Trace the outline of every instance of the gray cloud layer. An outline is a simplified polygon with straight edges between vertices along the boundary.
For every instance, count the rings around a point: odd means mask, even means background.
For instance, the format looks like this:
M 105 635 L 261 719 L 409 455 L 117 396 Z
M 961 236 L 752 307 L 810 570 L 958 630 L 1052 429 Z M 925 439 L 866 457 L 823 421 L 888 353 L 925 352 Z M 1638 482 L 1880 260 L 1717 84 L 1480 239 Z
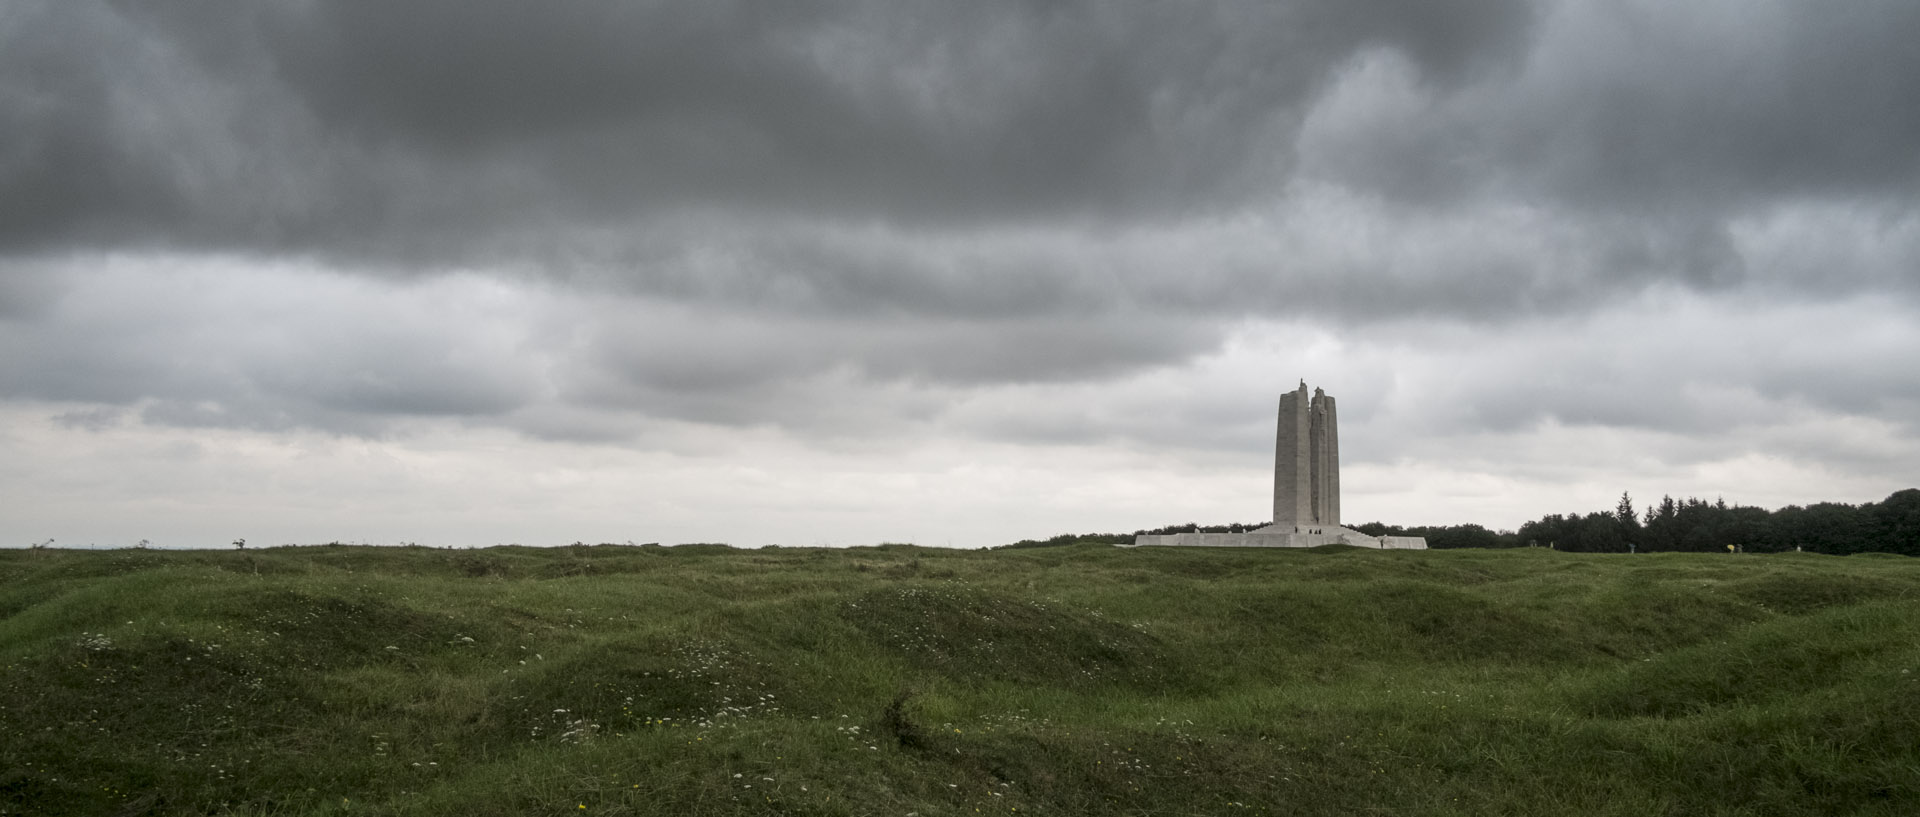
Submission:
M 790 240 L 754 240 L 785 225 L 872 225 L 918 237 L 1045 226 L 1098 242 L 1117 229 L 1231 217 L 1301 194 L 1292 184 L 1304 176 L 1377 200 L 1389 224 L 1477 206 L 1542 208 L 1546 229 L 1573 232 L 1574 251 L 1600 257 L 1579 288 L 1606 287 L 1613 278 L 1677 277 L 1699 285 L 1727 284 L 1745 274 L 1727 235 L 1731 222 L 1799 201 L 1860 201 L 1904 218 L 1920 164 L 1920 114 L 1907 99 L 1920 67 L 1905 37 L 1920 21 L 1911 3 L 1706 5 L 1387 1 L 1373 2 L 1217 3 L 578 3 L 550 9 L 494 2 L 206 4 L 32 3 L 12 6 L 0 60 L 0 121 L 14 138 L 0 163 L 0 245 L 20 254 L 83 247 L 318 253 L 373 270 L 516 261 L 673 294 L 687 285 L 679 266 L 721 244 L 742 259 L 743 283 L 770 300 L 787 290 L 834 302 L 836 283 L 876 259 L 862 241 L 814 239 L 791 268 Z M 1050 257 L 1011 253 L 1000 262 L 1049 287 L 1075 287 Z M 905 285 L 889 301 L 899 308 L 945 311 L 952 295 Z M 1274 257 L 1275 302 L 1322 301 Z M 1218 285 L 1198 296 L 1216 310 L 1243 301 L 1238 287 Z M 877 258 L 907 277 L 940 258 Z M 1510 275 L 1482 276 L 1488 293 L 1510 288 Z M 1466 263 L 1495 268 L 1517 262 L 1495 256 Z
M 618 416 L 823 429 L 926 420 L 981 390 L 1116 381 L 1175 369 L 1216 353 L 1247 322 L 1303 323 L 1347 334 L 1354 348 L 1388 348 L 1414 326 L 1432 343 L 1530 343 L 1675 292 L 1728 299 L 1721 313 L 1657 313 L 1698 326 L 1634 328 L 1672 338 L 1658 349 L 1592 336 L 1557 353 L 1598 368 L 1566 375 L 1533 358 L 1519 391 L 1460 393 L 1460 426 L 1503 430 L 1551 418 L 1631 427 L 1652 415 L 1704 420 L 1605 398 L 1607 382 L 1678 395 L 1689 381 L 1627 376 L 1732 321 L 1741 304 L 1890 302 L 1910 314 L 1920 276 L 1920 131 L 1919 7 L 1911 3 L 1301 0 L 1297 2 L 716 2 L 115 3 L 27 1 L 0 11 L 0 396 L 102 404 L 164 424 L 323 428 L 368 434 L 413 417 L 449 417 L 564 438 L 634 434 Z M 1832 373 L 1829 388 L 1797 390 L 1785 380 L 1822 374 L 1792 355 L 1740 362 L 1737 389 L 1882 418 L 1912 406 L 1912 376 Z M 1089 430 L 1036 411 L 994 409 L 962 417 L 985 433 L 1065 439 L 1155 433 L 1123 417 Z M 1808 339 L 1832 357 L 1869 345 L 1877 368 L 1901 357 L 1911 337 Z M 71 422 L 100 424 L 120 415 L 82 410 Z

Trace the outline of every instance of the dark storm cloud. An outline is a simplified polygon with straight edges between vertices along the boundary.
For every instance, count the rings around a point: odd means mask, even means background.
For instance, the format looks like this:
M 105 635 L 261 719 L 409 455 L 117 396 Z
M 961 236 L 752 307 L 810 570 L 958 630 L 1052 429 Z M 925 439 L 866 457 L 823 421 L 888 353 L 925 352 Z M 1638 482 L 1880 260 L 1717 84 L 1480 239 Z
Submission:
M 1920 105 L 1920 54 L 1904 41 L 1920 22 L 1913 4 L 1664 3 L 1495 0 L 1232 2 L 705 2 L 115 3 L 73 1 L 8 4 L 0 26 L 0 327 L 8 397 L 116 404 L 163 422 L 368 429 L 381 417 L 440 416 L 534 423 L 604 409 L 724 423 L 760 423 L 783 401 L 831 402 L 836 388 L 967 389 L 1109 380 L 1189 363 L 1220 348 L 1242 321 L 1295 321 L 1371 335 L 1412 320 L 1523 330 L 1623 308 L 1662 286 L 1729 296 L 1847 298 L 1920 287 Z M 107 308 L 137 295 L 90 288 L 93 313 L 63 311 L 61 298 L 92 256 L 216 259 L 229 271 L 197 294 L 152 285 L 126 316 Z M 283 259 L 301 259 L 303 275 L 261 274 L 292 291 L 335 293 L 333 274 L 376 288 L 362 298 L 293 306 L 249 288 L 302 333 L 275 336 L 271 318 L 224 320 L 212 293 Z M 1514 429 L 1550 416 L 1632 426 L 1656 411 L 1600 401 L 1569 385 L 1541 404 L 1519 391 L 1471 415 L 1478 426 Z M 461 322 L 398 290 L 465 271 L 542 303 L 529 318 L 510 305 Z M 1840 406 L 1885 413 L 1854 377 Z M 1780 383 L 1794 369 L 1754 367 L 1753 382 Z M 369 314 L 386 297 L 423 313 Z
M 1531 117 L 1533 129 L 1546 130 L 1560 160 L 1544 162 L 1546 180 L 1571 195 L 1585 193 L 1603 201 L 1635 204 L 1654 196 L 1669 200 L 1730 199 L 1737 204 L 1779 196 L 1846 197 L 1875 193 L 1906 198 L 1920 179 L 1920 108 L 1912 104 L 1912 90 L 1920 80 L 1920 57 L 1906 33 L 1920 28 L 1920 6 L 1892 0 L 1829 7 L 1792 3 L 1731 19 L 1684 13 L 1662 31 L 1654 17 L 1615 22 L 1641 39 L 1631 59 L 1622 52 L 1580 79 L 1562 85 L 1567 116 L 1553 120 L 1545 110 Z
M 1490 73 L 1478 84 L 1444 91 L 1390 123 L 1396 127 L 1352 132 L 1346 172 L 1396 195 L 1451 194 L 1488 184 L 1575 204 L 1633 208 L 1657 205 L 1700 207 L 1762 203 L 1784 196 L 1843 197 L 1877 194 L 1906 199 L 1920 170 L 1920 109 L 1911 103 L 1911 90 L 1920 79 L 1920 53 L 1911 48 L 1908 33 L 1920 26 L 1920 7 L 1896 0 L 1829 7 L 1795 3 L 1688 4 L 1557 3 L 1534 43 L 1525 70 Z
M 96 29 L 103 16 L 95 9 L 66 11 L 49 5 L 25 4 L 0 9 L 0 131 L 8 134 L 0 147 L 0 245 L 9 248 L 57 242 L 121 239 L 156 222 L 165 223 L 180 202 L 165 177 L 165 168 L 141 160 L 131 142 L 137 138 L 132 112 L 113 98 L 117 73 L 132 73 L 134 60 Z
M 1870 2 L 1834 8 L 1804 4 L 1563 3 L 1547 6 L 1523 70 L 1486 72 L 1476 83 L 1438 90 L 1422 82 L 1388 53 L 1350 63 L 1305 139 L 1309 175 L 1424 208 L 1455 208 L 1492 200 L 1538 207 L 1585 232 L 1598 262 L 1592 288 L 1674 279 L 1705 290 L 1737 285 L 1771 259 L 1744 257 L 1732 244 L 1741 223 L 1793 208 L 1845 202 L 1896 220 L 1914 217 L 1912 192 L 1920 181 L 1920 106 L 1913 105 L 1911 89 L 1920 84 L 1920 58 L 1907 33 L 1920 27 L 1920 7 L 1905 2 Z M 1879 283 L 1874 275 L 1820 265 L 1784 272 L 1775 263 L 1767 274 L 1795 279 L 1810 289 L 1855 291 Z M 1914 270 L 1920 257 L 1908 255 L 1900 266 Z
M 1920 167 L 1920 114 L 1905 96 L 1920 78 L 1920 57 L 1903 39 L 1920 21 L 1911 3 L 1853 3 L 1838 12 L 1799 5 L 1531 4 L 1510 0 L 1253 3 L 581 3 L 542 8 L 502 2 L 203 4 L 26 3 L 10 6 L 0 61 L 0 116 L 12 138 L 0 158 L 0 245 L 16 251 L 81 246 L 313 252 L 401 270 L 518 261 L 549 269 L 616 266 L 640 246 L 591 247 L 612 232 L 645 232 L 651 247 L 689 245 L 689 235 L 648 228 L 664 221 L 747 235 L 781 222 L 875 223 L 932 232 L 997 224 L 1095 230 L 1227 215 L 1289 193 L 1301 123 L 1386 53 L 1406 68 L 1404 96 L 1381 119 L 1323 110 L 1307 172 L 1428 209 L 1518 200 L 1581 224 L 1599 251 L 1616 256 L 1582 286 L 1671 276 L 1709 287 L 1739 280 L 1742 261 L 1726 251 L 1729 219 L 1799 198 L 1889 197 L 1901 207 Z M 859 248 L 818 244 L 804 286 L 821 293 L 862 264 Z M 672 276 L 641 265 L 616 275 L 671 292 Z
M 4 115 L 22 139 L 3 181 L 40 205 L 8 212 L 8 244 L 166 242 L 192 247 L 278 247 L 447 259 L 476 237 L 614 223 L 701 208 L 915 222 L 1152 217 L 1225 209 L 1275 190 L 1290 160 L 1290 136 L 1320 79 L 1352 49 L 1371 43 L 1404 49 L 1436 77 L 1461 77 L 1490 53 L 1518 53 L 1527 8 L 1511 1 L 1316 3 L 1023 3 L 585 3 L 538 7 L 495 2 L 269 4 L 237 9 L 205 4 L 39 4 L 17 11 L 3 72 L 12 93 Z
M 1524 6 L 1496 1 L 1177 5 L 1137 2 L 855 2 L 829 3 L 578 4 L 544 9 L 510 3 L 324 4 L 269 26 L 286 83 L 324 120 L 372 138 L 396 138 L 432 155 L 526 161 L 588 208 L 678 206 L 706 201 L 904 218 L 1015 220 L 1037 216 L 1220 207 L 1264 191 L 1285 165 L 1289 130 L 1326 68 L 1359 43 L 1401 43 L 1435 71 L 1456 73 L 1525 20 Z

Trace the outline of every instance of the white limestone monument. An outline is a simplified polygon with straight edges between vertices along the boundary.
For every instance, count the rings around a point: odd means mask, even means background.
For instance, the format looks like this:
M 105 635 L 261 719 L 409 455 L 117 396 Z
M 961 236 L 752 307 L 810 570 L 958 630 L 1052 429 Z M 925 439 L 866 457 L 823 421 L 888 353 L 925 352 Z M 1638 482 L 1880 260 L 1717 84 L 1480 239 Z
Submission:
M 1246 533 L 1190 533 L 1138 536 L 1134 545 L 1237 547 L 1308 547 L 1332 544 L 1394 549 L 1426 549 L 1424 537 L 1373 537 L 1340 525 L 1340 488 L 1336 405 L 1334 398 L 1315 388 L 1310 396 L 1303 380 L 1297 390 L 1280 396 L 1274 474 L 1272 524 Z

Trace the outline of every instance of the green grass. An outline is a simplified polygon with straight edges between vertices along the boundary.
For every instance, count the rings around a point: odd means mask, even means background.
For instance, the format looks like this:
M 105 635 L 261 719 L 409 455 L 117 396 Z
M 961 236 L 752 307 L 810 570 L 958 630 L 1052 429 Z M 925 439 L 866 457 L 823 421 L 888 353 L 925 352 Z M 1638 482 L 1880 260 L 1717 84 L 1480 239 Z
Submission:
M 234 552 L 0 550 L 0 814 L 421 815 L 1316 814 L 1893 815 L 1920 813 L 1920 561 L 1801 555 L 1583 555 L 1544 551 L 1441 551 L 1128 549 L 1083 545 L 996 551 L 953 551 L 897 546 L 843 550 L 589 547 L 455 551 L 327 546 Z

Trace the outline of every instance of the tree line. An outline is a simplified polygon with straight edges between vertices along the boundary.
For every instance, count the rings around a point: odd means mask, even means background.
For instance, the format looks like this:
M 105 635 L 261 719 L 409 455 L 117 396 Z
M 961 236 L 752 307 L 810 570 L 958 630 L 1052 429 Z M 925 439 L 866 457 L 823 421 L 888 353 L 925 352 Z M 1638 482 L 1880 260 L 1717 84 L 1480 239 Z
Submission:
M 1726 552 L 1730 546 L 1744 552 L 1802 551 L 1837 555 L 1878 552 L 1920 556 L 1920 489 L 1905 489 L 1889 495 L 1885 500 L 1857 505 L 1829 502 L 1770 510 L 1690 497 L 1678 500 L 1669 495 L 1637 512 L 1630 494 L 1624 492 L 1613 510 L 1550 515 L 1522 524 L 1517 531 L 1490 531 L 1478 525 L 1403 528 L 1372 523 L 1355 528 L 1371 535 L 1426 535 L 1430 548 L 1543 546 L 1573 552 Z
M 1856 505 L 1828 502 L 1770 510 L 1690 497 L 1678 500 L 1668 495 L 1638 512 L 1630 495 L 1624 491 L 1614 509 L 1587 513 L 1551 514 L 1522 525 L 1517 531 L 1496 531 L 1477 524 L 1442 526 L 1394 526 L 1372 521 L 1351 527 L 1370 536 L 1421 536 L 1434 549 L 1467 548 L 1547 547 L 1572 552 L 1727 552 L 1730 546 L 1744 552 L 1801 551 L 1837 555 L 1878 552 L 1920 556 L 1920 489 L 1903 489 L 1880 501 Z M 1083 543 L 1126 544 L 1138 535 L 1198 532 L 1242 532 L 1257 529 L 1266 523 L 1213 525 L 1189 523 L 1124 534 L 1065 534 L 1045 540 L 1026 540 L 1003 547 L 1041 547 Z

